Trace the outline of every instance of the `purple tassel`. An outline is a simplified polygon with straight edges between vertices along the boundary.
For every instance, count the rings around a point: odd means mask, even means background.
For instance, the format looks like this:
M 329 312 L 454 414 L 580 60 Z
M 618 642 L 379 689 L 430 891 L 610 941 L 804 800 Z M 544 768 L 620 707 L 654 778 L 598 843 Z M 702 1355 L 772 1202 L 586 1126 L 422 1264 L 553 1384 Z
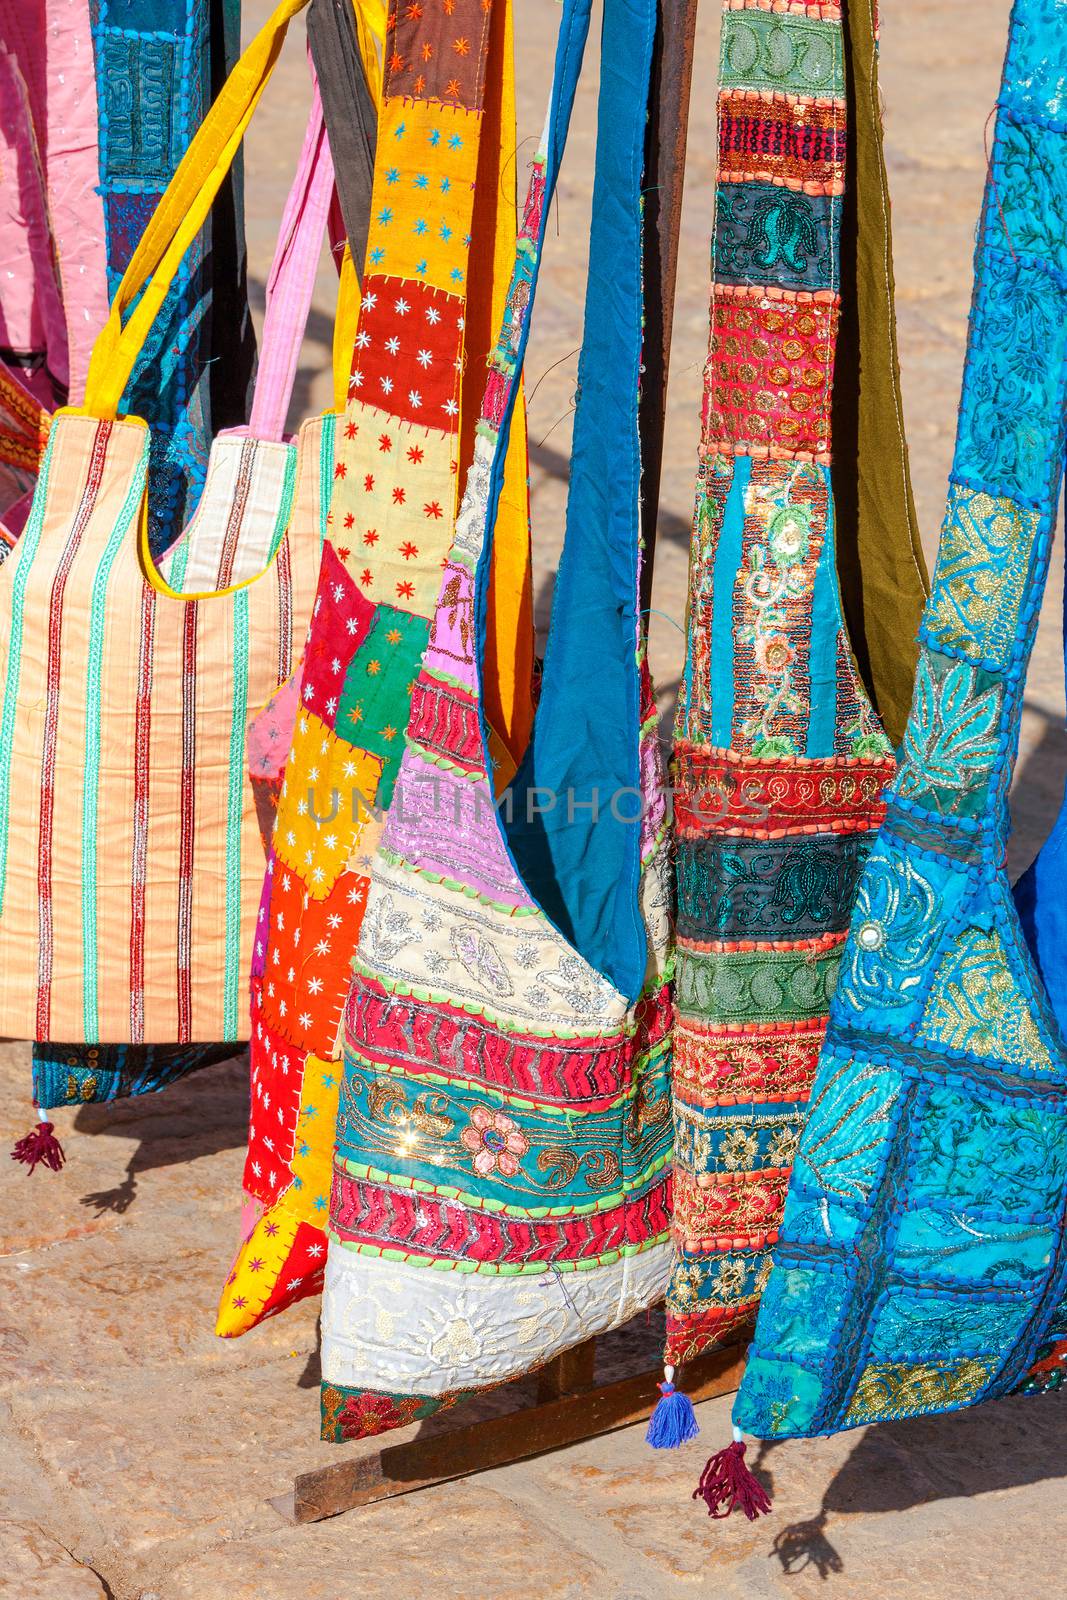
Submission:
M 745 1464 L 745 1445 L 739 1431 L 735 1427 L 733 1442 L 710 1459 L 693 1494 L 692 1499 L 704 1498 L 710 1516 L 717 1519 L 728 1517 L 736 1506 L 751 1521 L 772 1511 L 772 1503 L 764 1487 Z
M 40 1165 L 54 1171 L 59 1171 L 65 1162 L 64 1150 L 54 1132 L 54 1125 L 47 1119 L 42 1111 L 38 1110 L 38 1125 L 33 1131 L 17 1141 L 11 1152 L 12 1159 L 27 1166 L 29 1175 Z
M 651 1415 L 646 1433 L 646 1443 L 653 1448 L 676 1448 L 696 1437 L 700 1431 L 692 1403 L 688 1395 L 676 1389 L 673 1382 L 674 1369 L 669 1367 L 665 1369 L 665 1381 L 658 1385 L 661 1396 Z

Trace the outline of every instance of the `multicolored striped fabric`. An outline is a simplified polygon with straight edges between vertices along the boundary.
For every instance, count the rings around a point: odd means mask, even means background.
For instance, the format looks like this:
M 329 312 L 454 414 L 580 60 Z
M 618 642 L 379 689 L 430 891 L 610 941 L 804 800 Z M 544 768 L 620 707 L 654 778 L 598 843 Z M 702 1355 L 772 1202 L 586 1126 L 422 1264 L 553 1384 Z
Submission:
M 299 685 L 299 715 L 287 688 L 253 731 L 257 782 L 267 814 L 272 790 L 278 798 L 252 978 L 252 1091 L 242 1244 L 220 1299 L 217 1332 L 232 1337 L 321 1288 L 335 1121 L 341 1072 L 341 1023 L 380 824 L 394 793 L 414 683 L 454 525 L 460 477 L 471 457 L 492 315 L 502 315 L 515 250 L 514 74 L 510 0 L 429 0 L 415 8 L 394 0 L 389 11 L 367 257 L 346 412 L 339 421 L 329 536 Z M 529 728 L 532 643 L 525 427 L 516 423 L 508 454 L 508 507 L 501 521 L 497 578 L 489 610 L 494 650 L 487 703 L 505 782 Z
M 1067 1354 L 1067 1044 L 1023 936 L 1005 867 L 1009 789 L 1017 752 L 1026 674 L 1037 628 L 1067 456 L 1067 162 L 1065 12 L 1062 0 L 1015 0 L 975 257 L 975 281 L 955 450 L 933 591 L 923 617 L 916 688 L 899 769 L 861 880 L 830 1022 L 747 1371 L 735 1408 L 735 1425 L 766 1439 L 827 1434 L 875 1422 L 960 1409 L 1019 1389 L 1031 1392 L 1062 1386 Z
M 324 513 L 320 508 L 324 423 L 307 424 L 296 446 L 268 436 L 218 440 L 218 459 L 195 517 L 160 571 L 150 555 L 144 502 L 151 436 L 143 421 L 114 414 L 185 244 L 207 215 L 226 168 L 220 157 L 244 124 L 272 67 L 278 23 L 250 48 L 251 67 L 219 100 L 194 140 L 135 253 L 91 358 L 85 408 L 56 414 L 28 526 L 0 577 L 0 1030 L 19 1038 L 132 1045 L 214 1043 L 247 1037 L 244 995 L 263 863 L 254 803 L 245 771 L 248 716 L 291 672 L 294 634 L 310 617 Z M 297 190 L 310 186 L 318 198 L 306 221 L 320 241 L 333 180 L 328 169 L 298 174 Z M 65 1072 L 62 1098 L 86 1098 L 94 1066 Z M 246 538 L 259 568 L 239 583 Z M 284 394 L 273 392 L 272 407 L 284 414 Z M 197 573 L 211 580 L 205 589 L 187 582 Z M 328 153 L 317 108 L 318 147 Z
M 292 548 L 286 535 L 276 559 L 258 580 L 232 594 L 187 602 L 158 592 L 143 576 L 138 545 L 150 436 L 137 420 L 112 421 L 60 411 L 55 419 L 28 526 L 0 575 L 0 655 L 3 689 L 0 729 L 0 1031 L 22 1038 L 142 1043 L 237 1040 L 246 1036 L 244 990 L 263 868 L 254 807 L 244 771 L 248 708 L 267 697 L 289 665 L 280 641 L 310 609 L 318 557 L 317 535 Z M 301 438 L 299 472 L 294 458 L 275 517 L 284 529 L 292 516 L 299 474 L 304 499 L 317 491 L 318 451 L 314 429 Z M 202 525 L 217 537 L 219 524 L 204 504 Z
M 751 1323 L 767 1276 L 869 835 L 885 814 L 880 792 L 894 771 L 893 752 L 856 671 L 839 599 L 831 454 L 837 333 L 855 284 L 842 282 L 841 227 L 845 200 L 847 62 L 840 6 L 822 1 L 769 8 L 759 0 L 727 0 L 723 21 L 719 108 L 721 150 L 714 239 L 710 345 L 689 582 L 687 656 L 676 726 L 677 956 L 674 1069 L 676 1258 L 667 1299 L 666 1364 L 676 1366 L 741 1335 Z M 894 456 L 881 440 L 881 456 L 897 464 L 883 501 L 902 508 L 885 537 L 911 563 L 906 452 Z M 873 71 L 873 22 L 865 0 L 849 10 L 854 39 L 866 33 Z M 911 647 L 906 633 L 895 646 L 906 661 Z
M 345 1019 L 345 1064 L 338 1123 L 323 1320 L 323 1437 L 337 1440 L 384 1432 L 539 1365 L 581 1340 L 619 1324 L 662 1297 L 669 1257 L 669 982 L 668 841 L 655 719 L 637 612 L 639 524 L 637 394 L 641 347 L 640 193 L 655 0 L 617 0 L 605 10 L 589 281 L 567 523 L 542 689 L 529 748 L 498 813 L 485 727 L 485 616 L 493 535 L 540 254 L 589 20 L 590 0 L 565 0 L 549 126 L 534 166 L 507 311 L 493 356 L 471 471 L 412 704 L 406 748 L 374 865 Z

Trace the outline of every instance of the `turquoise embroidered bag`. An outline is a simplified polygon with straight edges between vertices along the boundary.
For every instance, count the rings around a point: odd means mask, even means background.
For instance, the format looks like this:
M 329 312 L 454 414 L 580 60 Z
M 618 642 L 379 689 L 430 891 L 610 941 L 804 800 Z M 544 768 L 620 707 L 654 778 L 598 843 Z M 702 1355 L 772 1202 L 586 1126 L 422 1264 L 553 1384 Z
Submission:
M 761 1438 L 823 1434 L 883 1419 L 950 1410 L 1018 1389 L 1053 1384 L 1067 1354 L 1065 1207 L 1067 1183 L 1067 1049 L 1023 937 L 1006 873 L 1007 794 L 1016 752 L 1024 682 L 1045 580 L 1063 466 L 1067 332 L 1066 50 L 1061 0 L 1015 0 L 976 261 L 976 281 L 953 470 L 934 586 L 923 620 L 917 683 L 898 776 L 863 876 L 812 1101 L 734 1422 Z

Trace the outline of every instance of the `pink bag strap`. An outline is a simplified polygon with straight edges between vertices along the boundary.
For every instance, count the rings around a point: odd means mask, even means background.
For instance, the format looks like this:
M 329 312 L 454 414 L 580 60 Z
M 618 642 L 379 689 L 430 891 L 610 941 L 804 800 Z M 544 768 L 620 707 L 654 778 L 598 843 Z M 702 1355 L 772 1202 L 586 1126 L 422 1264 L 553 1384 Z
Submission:
M 252 438 L 281 442 L 311 303 L 319 258 L 334 195 L 334 171 L 316 75 L 309 59 L 313 78 L 311 108 L 297 172 L 285 206 L 278 241 L 266 289 L 266 306 L 260 359 L 248 431 Z

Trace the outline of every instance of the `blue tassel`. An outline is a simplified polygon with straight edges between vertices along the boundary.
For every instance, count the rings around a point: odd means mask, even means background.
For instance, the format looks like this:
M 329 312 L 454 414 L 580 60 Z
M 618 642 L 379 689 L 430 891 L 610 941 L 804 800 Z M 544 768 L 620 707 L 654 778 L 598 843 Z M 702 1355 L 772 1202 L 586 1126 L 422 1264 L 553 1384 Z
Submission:
M 676 1448 L 696 1437 L 700 1432 L 692 1403 L 688 1395 L 676 1389 L 673 1383 L 673 1369 L 668 1368 L 665 1382 L 658 1384 L 661 1396 L 651 1415 L 646 1434 L 646 1443 L 654 1448 Z

